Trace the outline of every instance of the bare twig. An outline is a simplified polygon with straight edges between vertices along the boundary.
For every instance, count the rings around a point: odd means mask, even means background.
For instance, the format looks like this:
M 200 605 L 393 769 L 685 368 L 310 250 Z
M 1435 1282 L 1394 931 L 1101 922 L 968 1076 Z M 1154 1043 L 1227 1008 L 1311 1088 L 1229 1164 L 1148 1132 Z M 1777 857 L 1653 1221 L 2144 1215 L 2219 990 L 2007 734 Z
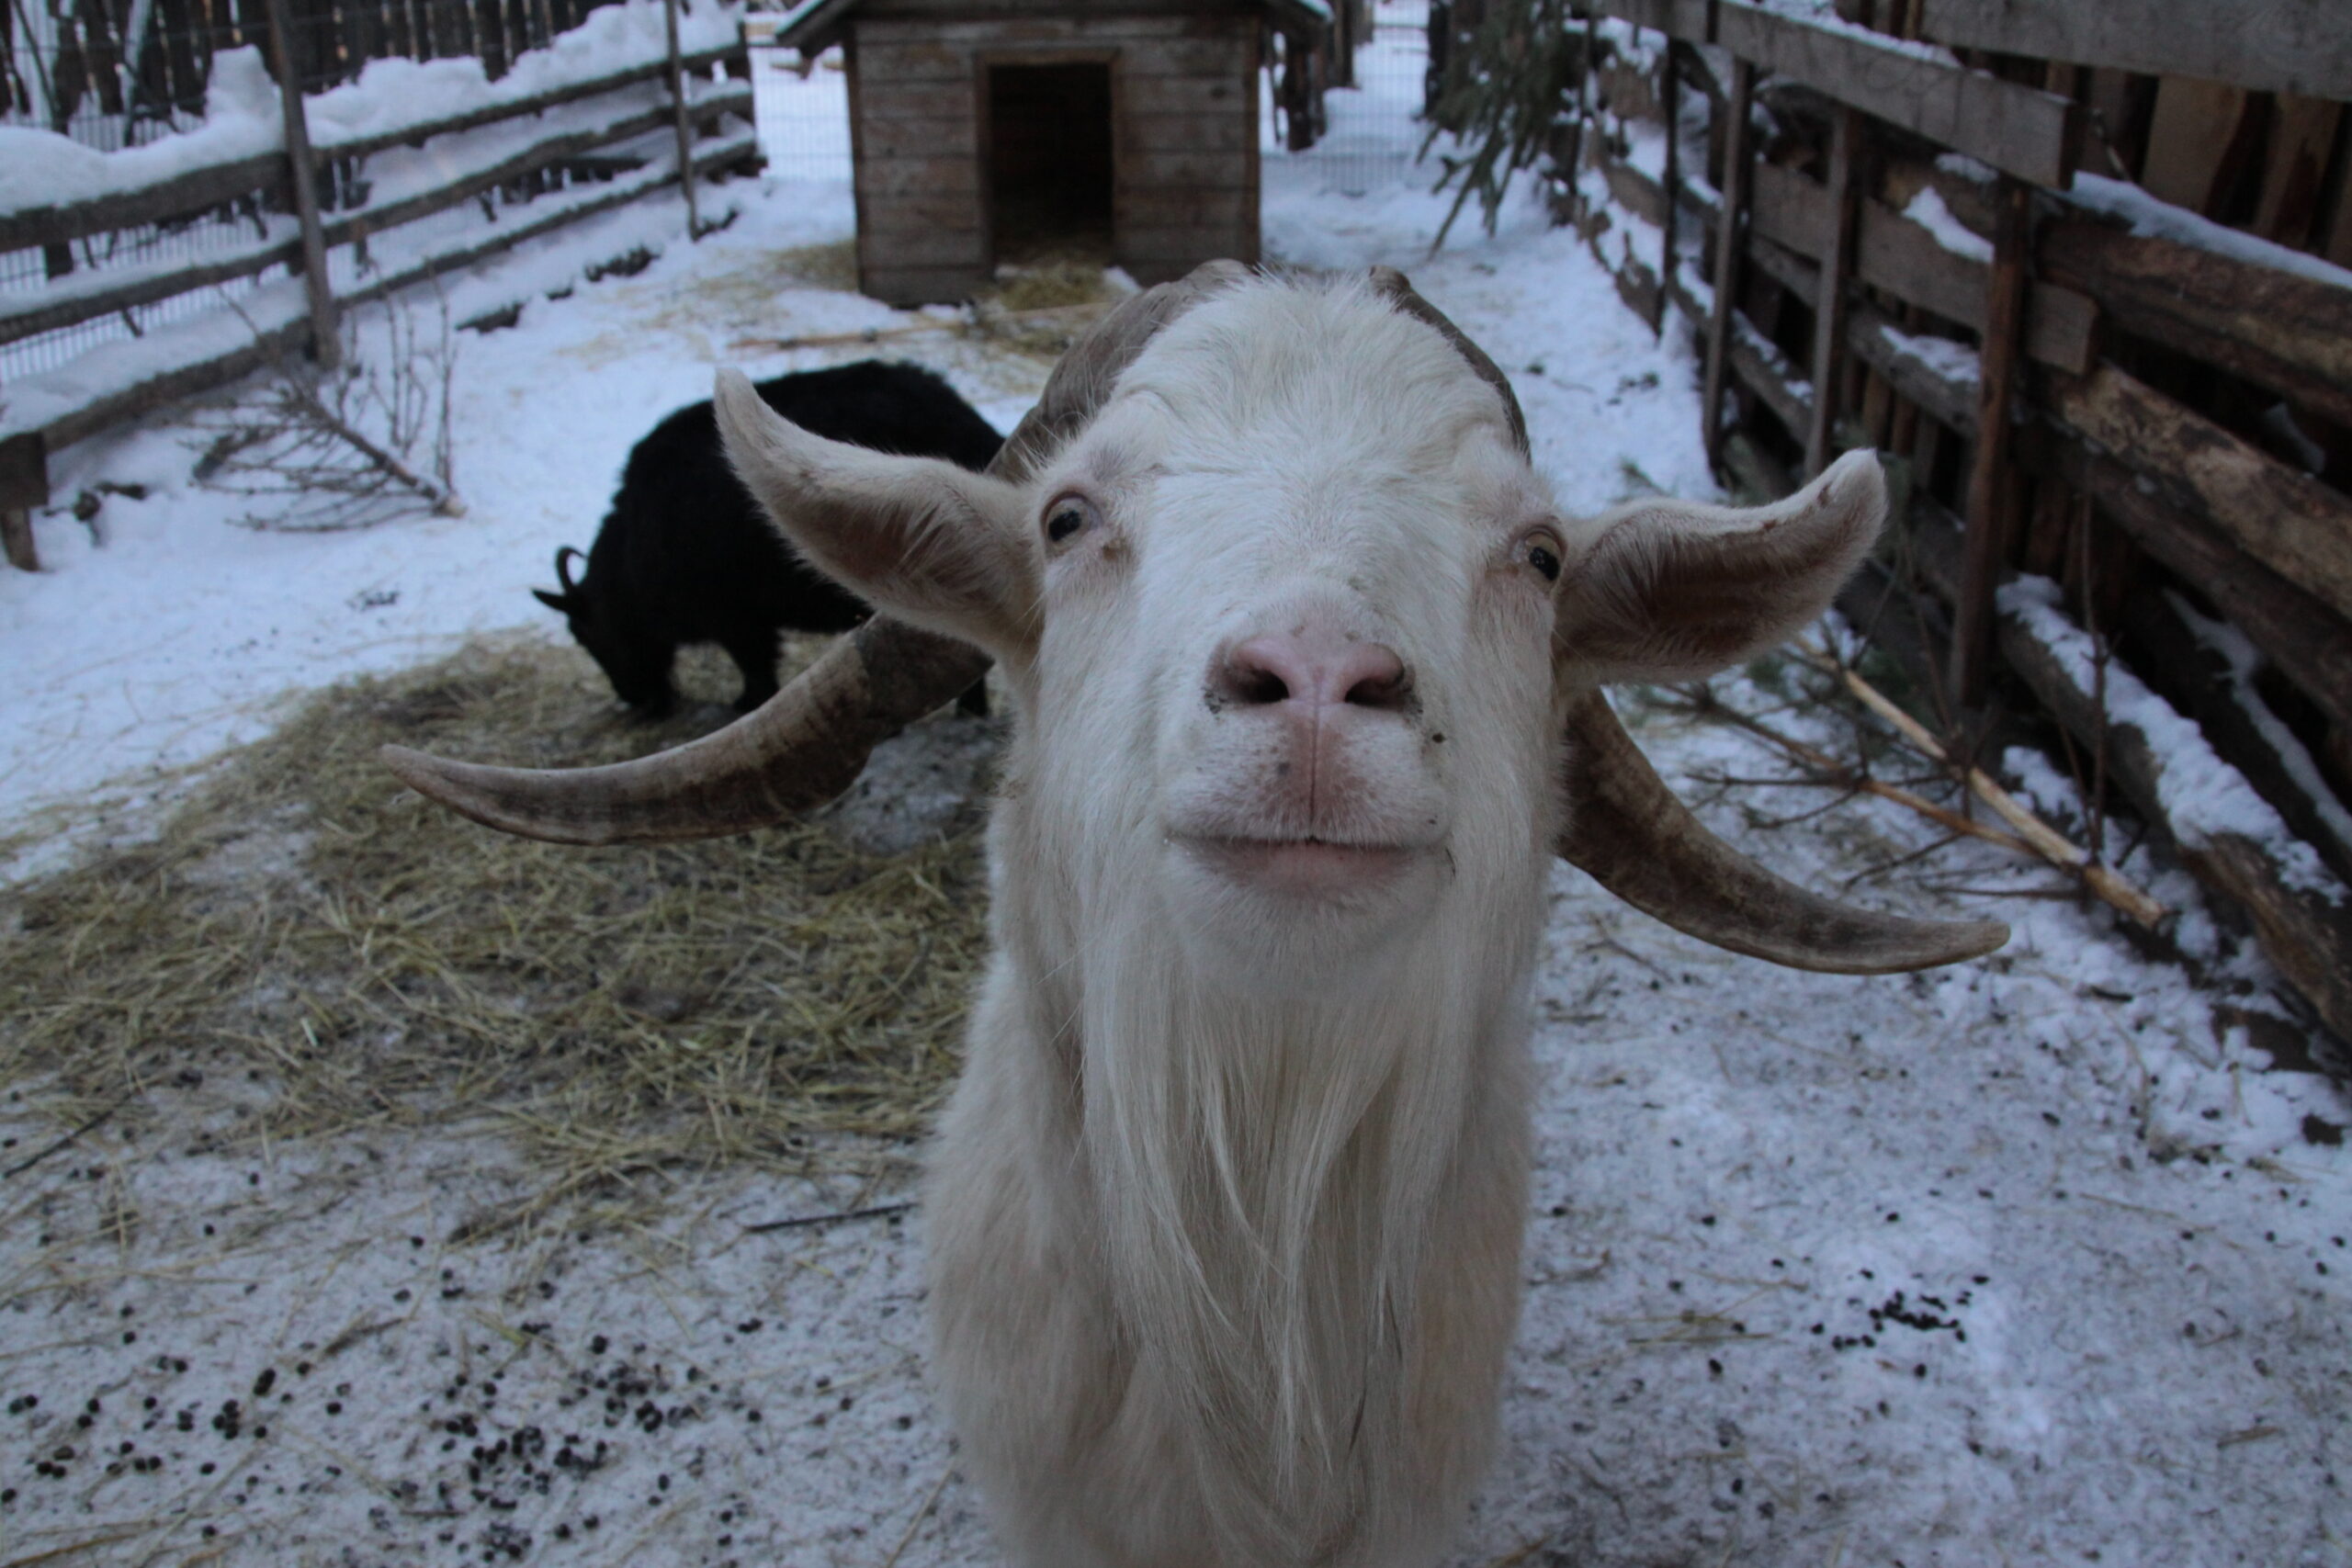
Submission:
M 728 346 L 734 352 L 774 352 L 862 344 L 942 332 L 957 332 L 977 324 L 1049 323 L 1064 321 L 1081 327 L 1106 311 L 1114 301 L 1091 301 L 1015 310 L 979 310 L 972 319 L 927 319 L 899 326 L 780 337 L 750 337 L 734 340 Z
M 382 504 L 402 492 L 422 499 L 442 516 L 463 516 L 466 509 L 451 480 L 450 395 L 454 359 L 447 299 L 441 299 L 438 344 L 424 348 L 409 310 L 396 307 L 387 321 L 388 343 L 379 365 L 364 362 L 356 341 L 345 343 L 341 367 L 324 373 L 272 350 L 268 356 L 271 373 L 257 395 L 249 395 L 202 423 L 215 434 L 197 468 L 198 479 L 249 495 L 286 495 L 300 498 L 292 511 L 244 519 L 247 526 L 304 532 L 339 531 L 380 522 L 399 509 Z M 248 317 L 257 341 L 267 341 Z
M 290 403 L 357 451 L 383 473 L 433 502 L 435 513 L 453 517 L 464 516 L 467 508 L 456 492 L 435 479 L 418 473 L 399 457 L 368 438 L 322 400 L 311 388 L 292 382 L 285 390 Z
M 0 1178 L 12 1178 L 28 1170 L 96 1129 L 109 1120 L 128 1103 L 131 1096 L 125 1096 L 71 1131 L 32 1155 L 0 1172 Z
M 917 1512 L 902 1536 L 881 1568 L 895 1568 L 923 1523 L 929 1516 L 953 1473 L 952 1464 L 941 1476 Z
M 808 348 L 842 346 L 876 343 L 930 333 L 954 330 L 957 322 L 940 321 L 886 328 L 870 328 L 854 331 L 776 337 L 748 337 L 731 341 L 728 346 L 731 352 L 780 352 Z
M 802 1216 L 750 1224 L 744 1227 L 745 1234 L 761 1234 L 900 1214 L 912 1209 L 913 1201 L 909 1200 L 840 1212 Z
M 1791 815 L 1777 818 L 1756 819 L 1753 824 L 1761 829 L 1772 830 L 1798 825 L 1825 815 L 1844 806 L 1861 791 L 1859 781 L 1849 779 L 1842 782 L 1845 787 L 1837 796 L 1819 805 Z
M 2085 629 L 2091 638 L 2093 654 L 2095 732 L 2092 783 L 2087 796 L 2089 852 L 2095 860 L 2104 860 L 2106 785 L 2109 739 L 2107 678 L 2111 650 L 2098 624 L 2094 559 L 2091 546 L 2091 515 L 2086 498 L 2077 498 L 2081 510 L 2082 606 Z
M 2164 905 L 2053 830 L 1978 767 L 1953 763 L 1951 755 L 1920 723 L 1853 671 L 1836 666 L 1833 660 L 1824 666 L 1834 669 L 1848 691 L 1897 732 L 1909 745 L 1932 760 L 1956 767 L 1969 789 L 2014 829 L 2018 839 L 2053 864 L 2078 876 L 2093 893 L 2143 927 L 2152 929 L 2170 913 Z
M 1872 795 L 1915 812 L 1957 834 L 1978 838 L 2027 856 L 2034 854 L 2032 847 L 2018 836 L 1962 816 L 1911 792 L 1868 776 L 1840 761 L 1724 704 L 1703 690 L 1691 699 L 1699 711 L 1721 717 L 1755 734 L 1825 776 L 1824 783 Z
M 90 1537 L 75 1541 L 35 1551 L 30 1555 L 9 1559 L 1 1568 L 34 1568 L 38 1564 L 49 1563 L 133 1539 L 147 1532 L 151 1527 L 143 1525 Z
M 1850 888 L 1865 881 L 1871 880 L 1928 857 L 1952 843 L 1964 835 L 1949 833 L 1916 849 L 1843 878 L 1841 887 Z

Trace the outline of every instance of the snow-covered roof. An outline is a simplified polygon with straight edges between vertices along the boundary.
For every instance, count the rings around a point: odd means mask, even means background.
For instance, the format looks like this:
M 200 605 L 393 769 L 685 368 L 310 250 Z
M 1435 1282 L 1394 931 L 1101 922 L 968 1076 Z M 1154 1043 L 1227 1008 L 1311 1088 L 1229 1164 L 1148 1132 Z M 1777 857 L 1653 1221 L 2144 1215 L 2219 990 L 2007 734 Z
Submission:
M 813 53 L 836 42 L 842 27 L 862 0 L 796 0 L 785 8 L 775 36 L 775 44 Z M 1328 0 L 1256 0 L 1277 28 L 1292 33 L 1315 33 L 1331 25 L 1332 12 Z M 1043 4 L 1035 8 L 1039 14 L 1060 8 L 1080 13 L 1088 9 L 1083 0 L 1060 0 L 1060 4 Z M 941 19 L 969 19 L 944 13 Z M 976 16 L 984 8 L 975 6 Z

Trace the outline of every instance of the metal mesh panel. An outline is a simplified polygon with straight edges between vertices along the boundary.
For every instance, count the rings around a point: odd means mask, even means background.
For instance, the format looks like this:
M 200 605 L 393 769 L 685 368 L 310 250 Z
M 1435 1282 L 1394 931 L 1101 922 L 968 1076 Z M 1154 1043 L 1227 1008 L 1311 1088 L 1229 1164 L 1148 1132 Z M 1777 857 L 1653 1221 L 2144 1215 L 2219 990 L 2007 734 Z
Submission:
M 1313 170 L 1326 188 L 1359 194 L 1408 178 L 1423 132 L 1419 121 L 1427 64 L 1428 0 L 1379 0 L 1369 8 L 1370 33 L 1354 58 L 1357 86 L 1327 90 L 1325 100 L 1328 127 L 1313 147 L 1302 152 L 1284 152 L 1271 90 L 1261 97 L 1265 111 L 1262 146 L 1266 157 Z
M 112 152 L 199 124 L 214 55 L 225 50 L 266 43 L 263 0 L 0 0 L 0 124 L 51 130 L 96 150 Z M 594 7 L 586 0 L 289 0 L 289 51 L 307 93 L 351 81 L 372 59 L 480 56 L 492 77 L 503 76 L 514 56 L 576 25 Z M 155 263 L 189 263 L 248 243 L 264 232 L 261 203 L 250 197 L 188 218 L 41 248 L 0 252 L 0 294 L 40 292 L 63 278 Z M 0 346 L 0 384 L 52 369 L 97 346 L 135 337 L 159 325 L 205 314 L 287 275 L 275 266 L 256 277 L 184 293 L 162 301 Z M 345 193 L 345 172 L 323 161 L 322 207 L 334 211 Z
M 852 176 L 846 80 L 840 49 L 829 50 L 816 62 L 805 66 L 796 51 L 757 47 L 751 51 L 761 146 L 773 175 L 786 180 L 848 183 Z

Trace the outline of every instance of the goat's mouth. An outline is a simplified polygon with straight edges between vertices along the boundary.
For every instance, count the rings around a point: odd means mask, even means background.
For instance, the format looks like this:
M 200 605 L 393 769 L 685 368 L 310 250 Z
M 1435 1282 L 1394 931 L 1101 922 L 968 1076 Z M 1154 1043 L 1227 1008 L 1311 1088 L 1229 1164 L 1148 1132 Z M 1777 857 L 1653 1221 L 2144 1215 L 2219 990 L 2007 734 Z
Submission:
M 1191 859 L 1223 880 L 1274 894 L 1317 898 L 1376 891 L 1396 881 L 1432 852 L 1429 846 L 1399 843 L 1345 841 L 1314 836 L 1270 837 L 1201 834 L 1178 836 L 1174 840 Z

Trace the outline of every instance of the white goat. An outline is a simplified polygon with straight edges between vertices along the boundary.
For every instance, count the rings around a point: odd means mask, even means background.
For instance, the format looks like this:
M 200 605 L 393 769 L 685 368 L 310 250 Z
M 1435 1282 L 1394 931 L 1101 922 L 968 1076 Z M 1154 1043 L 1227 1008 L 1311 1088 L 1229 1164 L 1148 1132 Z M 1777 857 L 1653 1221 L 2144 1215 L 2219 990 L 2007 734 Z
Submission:
M 1830 910 L 1696 835 L 1593 694 L 1600 680 L 1689 678 L 1746 656 L 1817 613 L 1875 537 L 1884 503 L 1875 461 L 1852 456 L 1783 505 L 1746 513 L 1649 500 L 1585 524 L 1562 517 L 1528 460 L 1517 408 L 1494 368 L 1393 275 L 1343 284 L 1256 278 L 1223 268 L 1136 306 L 1023 431 L 999 477 L 837 446 L 782 422 L 738 375 L 719 378 L 719 421 L 744 480 L 815 563 L 890 615 L 995 657 L 1018 708 L 990 831 L 995 952 L 926 1190 L 937 1372 L 953 1423 L 1012 1558 L 1033 1568 L 1369 1568 L 1433 1562 L 1485 1465 L 1516 1307 L 1530 1135 L 1525 1005 L 1554 846 L 1599 833 L 1603 879 L 1714 941 L 1815 967 L 1905 968 L 1987 951 L 1999 927 L 1938 929 Z M 750 766 L 712 753 L 656 781 L 605 788 L 401 759 L 405 774 L 483 819 L 560 838 L 650 837 L 742 819 L 709 807 L 710 783 Z M 872 733 L 922 696 L 876 697 L 884 649 L 870 642 L 803 693 L 796 728 Z M 816 791 L 763 761 L 770 816 Z M 704 797 L 664 829 L 654 806 L 690 775 Z M 1656 894 L 1659 873 L 1725 884 Z

